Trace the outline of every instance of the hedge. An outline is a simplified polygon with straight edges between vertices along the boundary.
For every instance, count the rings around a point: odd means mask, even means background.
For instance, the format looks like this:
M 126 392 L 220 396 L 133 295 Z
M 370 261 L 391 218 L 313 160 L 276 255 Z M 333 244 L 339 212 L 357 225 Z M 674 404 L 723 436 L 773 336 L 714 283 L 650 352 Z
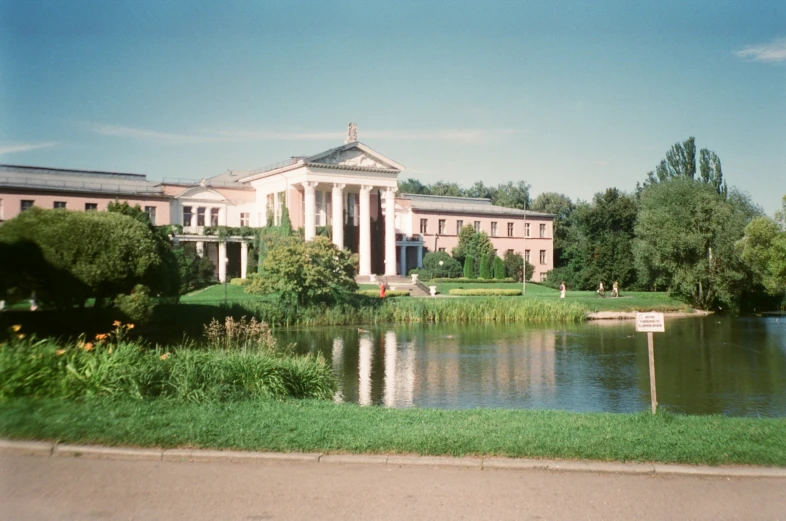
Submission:
M 515 289 L 487 289 L 451 289 L 449 292 L 450 295 L 463 296 L 517 296 L 522 294 L 521 290 Z

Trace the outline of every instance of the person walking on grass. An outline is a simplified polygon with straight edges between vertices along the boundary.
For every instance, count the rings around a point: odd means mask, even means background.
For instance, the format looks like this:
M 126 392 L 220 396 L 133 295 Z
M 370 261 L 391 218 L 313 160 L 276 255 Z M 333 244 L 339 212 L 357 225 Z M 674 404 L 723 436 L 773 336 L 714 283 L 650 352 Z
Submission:
M 612 296 L 615 297 L 619 297 L 619 286 L 618 281 L 615 280 L 613 283 Z
M 565 281 L 562 281 L 559 290 L 560 288 L 560 299 L 565 299 L 566 295 L 566 286 L 564 282 Z
M 596 292 L 599 296 L 604 297 L 605 297 L 605 291 L 604 286 L 602 282 L 601 283 L 600 281 L 599 286 Z

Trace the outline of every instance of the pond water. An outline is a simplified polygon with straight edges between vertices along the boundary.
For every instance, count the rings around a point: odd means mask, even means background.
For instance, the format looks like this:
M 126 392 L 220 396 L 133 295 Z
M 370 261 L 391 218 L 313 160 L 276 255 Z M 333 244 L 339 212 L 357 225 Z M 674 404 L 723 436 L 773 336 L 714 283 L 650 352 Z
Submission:
M 575 325 L 537 325 L 487 326 L 426 325 L 281 331 L 277 333 L 280 342 L 296 344 L 298 352 L 321 353 L 333 367 L 340 384 L 335 400 L 370 405 L 448 409 L 491 408 L 549 409 L 585 412 L 633 412 L 650 410 L 647 340 L 645 333 L 636 333 L 633 321 L 593 321 Z M 666 332 L 654 334 L 658 407 L 681 413 L 700 414 L 718 413 L 731 416 L 786 417 L 786 317 L 711 317 L 666 319 Z

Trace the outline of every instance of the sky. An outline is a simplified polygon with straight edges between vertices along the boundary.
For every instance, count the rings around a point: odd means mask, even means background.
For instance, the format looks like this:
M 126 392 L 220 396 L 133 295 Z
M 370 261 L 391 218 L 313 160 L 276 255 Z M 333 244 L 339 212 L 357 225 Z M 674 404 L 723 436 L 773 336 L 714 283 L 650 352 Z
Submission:
M 526 181 L 533 197 L 544 192 L 558 192 L 583 201 L 610 187 L 632 192 L 674 144 L 694 135 L 697 146 L 718 153 L 727 183 L 745 192 L 771 216 L 786 193 L 786 3 L 782 1 L 520 1 L 243 1 L 203 2 L 164 0 L 0 0 L 0 163 L 148 174 L 150 180 L 200 179 L 227 171 L 256 169 L 300 155 L 311 155 L 343 144 L 349 121 L 357 123 L 359 141 L 406 167 L 400 178 L 415 178 L 423 182 L 454 181 L 464 186 Z

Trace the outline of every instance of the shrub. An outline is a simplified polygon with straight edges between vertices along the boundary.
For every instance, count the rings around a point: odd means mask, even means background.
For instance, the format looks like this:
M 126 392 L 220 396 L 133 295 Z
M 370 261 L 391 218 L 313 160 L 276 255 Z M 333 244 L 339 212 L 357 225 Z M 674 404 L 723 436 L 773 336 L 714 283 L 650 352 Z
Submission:
M 447 279 L 443 279 L 435 278 L 430 281 L 435 282 L 448 282 L 452 283 L 475 284 L 479 285 L 488 284 L 511 283 L 516 282 L 512 279 L 508 278 L 500 280 L 496 279 L 470 279 L 462 277 L 463 278 Z
M 149 321 L 152 315 L 155 302 L 146 286 L 137 284 L 129 295 L 119 295 L 115 297 L 114 303 L 118 310 L 133 322 L 144 323 Z
M 428 252 L 423 258 L 423 266 L 436 276 L 453 278 L 462 276 L 462 268 L 460 263 L 446 252 Z M 440 260 L 443 264 L 440 266 Z
M 245 286 L 249 284 L 250 280 L 249 278 L 244 279 L 242 278 L 234 278 L 230 279 L 229 284 L 235 286 Z
M 420 281 L 427 281 L 433 279 L 433 274 L 430 270 L 423 268 L 413 268 L 408 271 L 408 275 L 418 274 Z
M 511 289 L 493 289 L 489 288 L 465 289 L 457 288 L 459 289 L 451 289 L 449 292 L 450 295 L 463 296 L 515 296 L 523 294 L 521 290 Z
M 412 296 L 408 290 L 386 290 L 385 294 L 386 298 L 401 297 L 405 297 Z M 358 294 L 370 297 L 380 297 L 380 291 L 371 289 L 369 290 L 360 290 L 357 292 Z
M 479 278 L 484 279 L 490 279 L 492 278 L 489 264 L 489 260 L 488 256 L 484 255 L 480 257 Z
M 476 279 L 475 275 L 474 262 L 475 260 L 473 256 L 470 255 L 466 257 L 464 267 L 464 278 L 471 279 Z
M 493 269 L 494 267 L 494 279 L 501 280 L 505 279 L 505 268 L 504 261 L 499 257 L 495 255 Z

